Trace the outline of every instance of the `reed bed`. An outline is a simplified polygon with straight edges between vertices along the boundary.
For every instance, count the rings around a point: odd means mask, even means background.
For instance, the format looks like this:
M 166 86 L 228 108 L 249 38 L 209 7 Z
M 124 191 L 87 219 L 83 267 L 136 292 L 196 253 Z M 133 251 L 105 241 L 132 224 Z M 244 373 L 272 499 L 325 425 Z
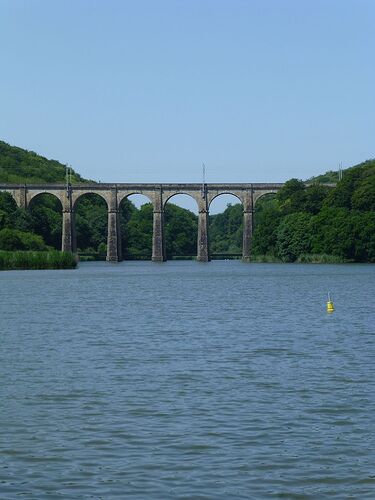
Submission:
M 298 257 L 297 262 L 300 263 L 318 263 L 329 264 L 342 263 L 346 262 L 342 257 L 334 255 L 322 254 L 303 254 Z
M 77 265 L 77 261 L 75 256 L 69 252 L 62 252 L 55 250 L 49 251 L 0 251 L 0 270 L 25 270 L 48 269 L 74 269 Z
M 339 256 L 324 254 L 301 254 L 293 263 L 300 263 L 323 264 L 330 264 L 343 263 L 348 262 Z M 279 258 L 272 255 L 253 255 L 250 260 L 251 262 L 262 263 L 284 263 L 284 261 Z

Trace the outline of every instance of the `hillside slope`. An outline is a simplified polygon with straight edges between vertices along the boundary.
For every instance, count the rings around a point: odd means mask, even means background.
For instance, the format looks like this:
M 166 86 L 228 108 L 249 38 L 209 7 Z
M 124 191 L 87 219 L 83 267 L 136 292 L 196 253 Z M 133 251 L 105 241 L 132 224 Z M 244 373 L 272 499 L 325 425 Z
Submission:
M 339 171 L 327 171 L 326 173 L 315 176 L 308 179 L 307 182 L 333 183 L 339 182 Z M 343 176 L 351 170 L 360 167 L 366 167 L 370 166 L 375 165 L 375 161 L 373 158 L 359 164 L 348 168 L 341 171 Z
M 342 261 L 375 262 L 375 160 L 369 160 L 345 170 L 341 181 L 334 178 L 337 172 L 329 172 L 308 181 L 316 181 L 307 188 L 303 181 L 294 179 L 287 181 L 277 195 L 263 198 L 256 204 L 255 221 L 255 228 L 253 240 L 253 254 L 260 256 L 266 260 L 282 260 L 290 263 L 297 260 L 324 261 Z M 242 220 L 242 207 L 238 204 L 229 207 L 221 214 L 211 216 L 210 239 L 211 249 L 223 253 L 240 252 L 242 246 L 240 225 Z M 323 182 L 338 182 L 335 189 L 328 188 Z M 231 223 L 237 218 L 236 224 Z
M 10 145 L 3 141 L 0 141 L 0 183 L 57 183 L 65 182 L 66 178 L 66 166 L 55 160 L 50 160 L 34 152 Z M 72 182 L 85 182 L 85 179 L 72 170 Z

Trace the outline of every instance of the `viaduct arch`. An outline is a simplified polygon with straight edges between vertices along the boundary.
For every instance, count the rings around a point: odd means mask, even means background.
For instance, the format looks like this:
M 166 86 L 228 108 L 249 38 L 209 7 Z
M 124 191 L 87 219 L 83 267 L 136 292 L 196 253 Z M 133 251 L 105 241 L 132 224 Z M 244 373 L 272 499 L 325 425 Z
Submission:
M 211 202 L 219 195 L 228 194 L 235 196 L 242 203 L 243 211 L 243 238 L 242 259 L 246 261 L 250 260 L 253 229 L 255 204 L 259 198 L 267 194 L 276 193 L 284 185 L 281 183 L 253 183 L 249 184 L 84 184 L 64 185 L 60 184 L 36 185 L 0 184 L 0 190 L 11 194 L 20 208 L 26 209 L 34 197 L 45 193 L 52 194 L 61 201 L 63 217 L 62 228 L 62 250 L 75 252 L 77 247 L 75 229 L 75 209 L 78 199 L 85 194 L 92 193 L 99 195 L 106 201 L 108 214 L 107 255 L 107 260 L 116 262 L 122 260 L 119 218 L 119 206 L 122 200 L 133 194 L 141 194 L 146 196 L 153 205 L 153 225 L 152 260 L 156 262 L 162 262 L 166 260 L 164 237 L 164 215 L 166 202 L 174 196 L 180 194 L 185 194 L 195 199 L 198 207 L 198 227 L 197 260 L 205 262 L 210 261 L 208 222 Z

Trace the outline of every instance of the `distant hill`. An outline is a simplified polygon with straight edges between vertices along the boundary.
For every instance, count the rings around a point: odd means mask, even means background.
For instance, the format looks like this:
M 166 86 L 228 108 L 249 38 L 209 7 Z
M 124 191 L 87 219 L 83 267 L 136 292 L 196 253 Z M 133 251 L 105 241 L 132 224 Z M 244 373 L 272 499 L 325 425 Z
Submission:
M 66 166 L 55 160 L 50 160 L 34 152 L 10 145 L 4 141 L 0 141 L 0 182 L 5 183 L 15 183 L 19 184 L 28 183 L 58 183 L 65 182 L 66 178 Z M 72 170 L 72 182 L 85 182 L 85 180 L 77 173 Z
M 325 173 L 308 179 L 307 182 L 333 183 L 339 182 L 339 171 L 328 171 Z M 343 177 L 347 171 L 348 172 L 355 168 L 362 167 L 375 166 L 375 159 L 370 159 L 357 165 L 342 170 Z

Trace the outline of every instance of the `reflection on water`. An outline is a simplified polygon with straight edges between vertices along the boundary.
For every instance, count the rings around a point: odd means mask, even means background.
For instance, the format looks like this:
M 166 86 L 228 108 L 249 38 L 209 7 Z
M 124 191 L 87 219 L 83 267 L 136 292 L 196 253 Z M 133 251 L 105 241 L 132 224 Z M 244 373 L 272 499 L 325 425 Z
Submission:
M 375 265 L 249 265 L 231 261 L 202 264 L 194 262 L 144 263 L 86 263 L 75 271 L 1 272 L 0 427 L 0 498 L 185 498 L 375 498 L 374 393 L 375 325 L 374 319 Z M 326 314 L 326 291 L 331 290 L 337 311 Z

